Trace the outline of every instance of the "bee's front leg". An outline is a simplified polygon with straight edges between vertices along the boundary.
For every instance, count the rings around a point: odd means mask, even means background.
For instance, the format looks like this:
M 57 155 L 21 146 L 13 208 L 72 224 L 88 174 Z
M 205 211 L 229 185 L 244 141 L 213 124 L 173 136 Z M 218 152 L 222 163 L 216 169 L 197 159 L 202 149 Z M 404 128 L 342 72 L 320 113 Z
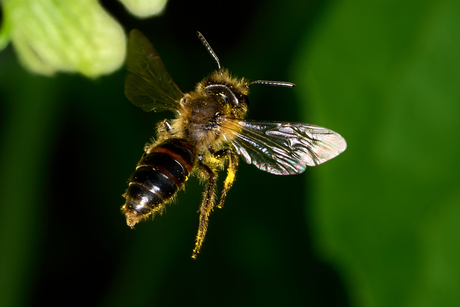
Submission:
M 151 143 L 147 143 L 144 147 L 144 152 L 148 154 L 152 148 L 153 148 L 158 144 L 172 136 L 172 126 L 169 120 L 165 119 L 157 125 L 157 137 L 156 141 L 153 137 Z
M 171 137 L 172 135 L 172 126 L 170 121 L 166 119 L 165 119 L 157 125 L 157 135 L 159 140 L 163 140 Z

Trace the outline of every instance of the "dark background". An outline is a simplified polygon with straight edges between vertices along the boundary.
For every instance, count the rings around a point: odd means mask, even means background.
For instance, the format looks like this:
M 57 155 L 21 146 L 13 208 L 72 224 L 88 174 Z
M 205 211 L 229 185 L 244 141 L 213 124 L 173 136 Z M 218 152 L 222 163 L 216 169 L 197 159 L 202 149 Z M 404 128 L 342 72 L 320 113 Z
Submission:
M 459 243 L 460 196 L 458 152 L 459 115 L 460 43 L 457 33 L 460 26 L 460 5 L 455 1 L 383 1 L 370 4 L 365 1 L 284 1 L 170 1 L 163 15 L 145 20 L 134 19 L 119 2 L 101 1 L 104 6 L 126 29 L 138 28 L 151 39 L 176 83 L 185 93 L 217 66 L 194 34 L 202 31 L 225 67 L 241 78 L 293 81 L 297 88 L 251 87 L 249 118 L 309 122 L 336 130 L 348 140 L 348 151 L 330 162 L 296 176 L 274 176 L 242 163 L 223 210 L 216 209 L 211 216 L 209 232 L 197 261 L 190 260 L 198 223 L 198 213 L 202 189 L 194 177 L 163 214 L 130 230 L 119 210 L 127 181 L 142 153 L 143 145 L 153 136 L 156 123 L 171 114 L 143 112 L 128 102 L 123 93 L 124 69 L 92 81 L 78 75 L 59 74 L 52 78 L 30 74 L 19 65 L 11 45 L 0 54 L 0 253 L 1 273 L 0 306 L 68 305 L 72 306 L 459 306 L 460 247 Z

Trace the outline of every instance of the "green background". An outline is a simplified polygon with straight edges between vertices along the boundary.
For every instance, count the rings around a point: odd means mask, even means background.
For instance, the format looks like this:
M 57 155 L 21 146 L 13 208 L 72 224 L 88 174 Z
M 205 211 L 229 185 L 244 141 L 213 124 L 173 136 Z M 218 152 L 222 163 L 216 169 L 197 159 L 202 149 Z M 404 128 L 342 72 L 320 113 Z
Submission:
M 243 163 L 223 209 L 212 212 L 209 232 L 198 260 L 190 260 L 197 228 L 201 188 L 194 178 L 163 215 L 129 230 L 119 210 L 127 180 L 142 153 L 143 146 L 154 134 L 155 123 L 171 114 L 165 113 L 145 113 L 128 102 L 123 93 L 124 70 L 96 80 L 61 74 L 49 79 L 28 73 L 18 64 L 11 45 L 0 54 L 0 272 L 0 306 L 35 306 L 40 304 L 78 306 L 460 306 L 460 189 L 458 151 L 460 104 L 460 1 L 451 0 L 429 1 L 238 1 L 218 3 L 214 1 L 170 1 L 163 16 L 142 21 L 129 16 L 120 3 L 101 2 L 127 31 L 137 27 L 151 39 L 176 83 L 185 93 L 217 66 L 193 33 L 198 30 L 203 33 L 226 68 L 251 80 L 262 79 L 296 82 L 297 88 L 251 87 L 249 118 L 308 122 L 336 130 L 347 139 L 348 149 L 334 160 L 296 176 L 273 176 Z

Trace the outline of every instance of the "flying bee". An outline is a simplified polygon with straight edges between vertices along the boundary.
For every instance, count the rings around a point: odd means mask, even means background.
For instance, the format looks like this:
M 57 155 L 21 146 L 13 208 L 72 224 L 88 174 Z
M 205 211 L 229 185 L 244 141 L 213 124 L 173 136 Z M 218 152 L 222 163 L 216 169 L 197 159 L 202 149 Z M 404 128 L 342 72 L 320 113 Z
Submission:
M 226 176 L 217 208 L 222 208 L 228 192 L 234 183 L 240 156 L 247 164 L 252 164 L 262 171 L 278 175 L 300 174 L 309 166 L 319 165 L 338 155 L 346 149 L 346 142 L 343 137 L 331 130 L 310 124 L 285 122 L 253 121 L 244 119 L 248 108 L 248 97 L 249 88 L 254 85 L 266 85 L 288 87 L 294 87 L 294 83 L 260 80 L 251 82 L 231 76 L 227 70 L 222 68 L 218 58 L 202 34 L 197 32 L 199 39 L 216 62 L 218 69 L 196 85 L 195 91 L 183 94 L 166 70 L 157 52 L 149 40 L 139 30 L 133 29 L 129 35 L 126 67 L 129 72 L 125 84 L 125 94 L 132 103 L 146 111 L 170 111 L 175 113 L 175 118 L 159 122 L 157 129 L 157 139 L 144 147 L 144 153 L 129 181 L 129 185 L 123 197 L 127 200 L 121 209 L 126 218 L 128 226 L 132 227 L 140 221 L 161 212 L 192 175 L 201 178 L 205 186 L 199 213 L 199 225 L 192 256 L 195 260 L 200 250 L 208 228 L 209 217 L 215 205 L 216 182 L 219 170 L 226 169 Z

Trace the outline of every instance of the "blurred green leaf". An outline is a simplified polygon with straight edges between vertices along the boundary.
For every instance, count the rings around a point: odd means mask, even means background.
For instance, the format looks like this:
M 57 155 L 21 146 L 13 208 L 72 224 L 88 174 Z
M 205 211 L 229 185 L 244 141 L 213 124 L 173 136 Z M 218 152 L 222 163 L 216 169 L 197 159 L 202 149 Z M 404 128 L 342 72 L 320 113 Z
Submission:
M 460 284 L 460 272 L 458 240 L 460 213 L 458 142 L 460 112 L 458 82 L 460 78 L 460 40 L 457 33 L 460 26 L 460 3 L 454 0 L 434 1 L 357 1 L 335 2 L 317 27 L 313 41 L 305 42 L 297 60 L 296 73 L 299 80 L 307 71 L 308 79 L 298 86 L 301 96 L 309 102 L 315 123 L 333 129 L 347 138 L 348 148 L 345 153 L 318 170 L 316 204 L 312 218 L 317 245 L 327 259 L 335 264 L 347 279 L 355 306 L 460 306 L 460 298 L 454 286 Z
M 103 74 L 108 74 L 121 67 L 125 56 L 125 45 L 126 41 L 123 29 L 100 5 L 97 0 L 69 0 L 63 1 L 41 0 L 3 0 L 3 8 L 8 21 L 3 30 L 11 26 L 11 40 L 22 63 L 29 71 L 44 75 L 51 75 L 58 71 L 77 72 L 89 77 L 97 77 Z
M 4 128 L 1 139 L 0 164 L 1 173 L 0 180 L 0 202 L 1 206 L 0 223 L 0 250 L 4 251 L 0 255 L 0 286 L 0 306 L 22 306 L 28 298 L 21 294 L 30 290 L 33 279 L 27 276 L 35 271 L 34 266 L 37 256 L 36 252 L 38 243 L 43 230 L 42 226 L 43 208 L 42 198 L 46 187 L 48 171 L 46 162 L 56 131 L 56 116 L 58 109 L 58 101 L 53 97 L 45 94 L 53 90 L 52 79 L 29 75 L 22 70 L 22 74 L 8 74 L 9 79 L 1 78 L 1 88 L 5 91 L 16 88 L 14 96 L 14 104 L 8 105 L 7 118 L 2 124 Z M 11 72 L 10 68 L 5 65 L 6 60 L 2 59 L 1 65 L 7 72 Z M 20 83 L 26 90 L 18 90 L 16 85 Z
M 7 14 L 4 13 L 3 16 L 3 21 L 1 25 L 0 26 L 0 51 L 4 49 L 7 45 L 9 43 L 11 30 L 11 23 L 9 18 Z

